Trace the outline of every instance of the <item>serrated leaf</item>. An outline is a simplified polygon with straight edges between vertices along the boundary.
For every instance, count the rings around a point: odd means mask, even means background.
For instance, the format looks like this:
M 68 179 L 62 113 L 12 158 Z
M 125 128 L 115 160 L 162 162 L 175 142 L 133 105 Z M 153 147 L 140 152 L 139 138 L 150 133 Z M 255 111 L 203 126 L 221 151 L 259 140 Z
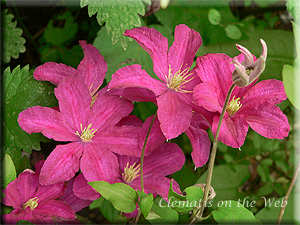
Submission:
M 122 35 L 126 29 L 130 29 L 132 28 L 141 26 L 141 21 L 139 15 L 145 15 L 145 7 L 142 0 L 81 0 L 80 5 L 82 8 L 88 5 L 88 12 L 90 17 L 97 13 L 97 22 L 102 26 L 105 22 L 105 26 L 108 32 L 112 34 L 112 40 L 113 44 L 117 43 L 120 40 L 123 48 L 126 49 L 127 45 L 126 37 Z M 144 0 L 145 3 L 149 3 L 149 0 L 146 1 Z
M 2 164 L 3 166 L 4 177 L 2 185 L 2 189 L 6 188 L 7 185 L 11 182 L 16 179 L 16 170 L 13 162 L 11 158 L 8 154 L 5 154 L 5 156 Z
M 26 40 L 22 37 L 21 36 L 23 32 L 21 28 L 17 28 L 17 21 L 12 21 L 14 17 L 12 14 L 8 14 L 8 10 L 7 9 L 2 11 L 2 19 L 3 23 L 2 34 L 3 51 L 2 58 L 4 62 L 5 63 L 6 63 L 10 62 L 11 58 L 11 57 L 16 59 L 19 58 L 19 53 L 24 53 L 26 49 L 25 44 Z
M 214 220 L 218 223 L 241 224 L 245 224 L 245 223 L 249 224 L 253 223 L 258 224 L 262 224 L 259 220 L 255 218 L 252 212 L 247 209 L 240 203 L 236 201 L 228 200 L 226 200 L 222 206 L 217 208 L 217 209 L 212 211 L 212 216 L 213 214 Z
M 91 186 L 98 192 L 107 200 L 110 201 L 117 210 L 127 213 L 129 213 L 133 212 L 136 208 L 136 204 L 138 200 L 138 195 L 136 191 L 131 187 L 130 186 L 123 183 L 119 183 L 109 184 L 108 182 L 102 181 L 95 181 L 93 182 L 89 182 L 87 183 Z
M 54 19 L 64 21 L 64 27 L 54 27 L 53 24 L 53 20 L 50 20 L 46 29 L 45 28 L 44 36 L 47 42 L 57 46 L 62 44 L 74 37 L 77 32 L 78 27 L 77 23 L 75 23 L 72 15 L 70 11 L 66 11 L 63 15 L 59 15 Z
M 36 81 L 33 77 L 33 72 L 29 70 L 29 66 L 27 65 L 21 69 L 17 67 L 11 72 L 9 66 L 4 72 L 4 129 L 5 145 L 6 149 L 11 148 L 11 151 L 21 151 L 21 149 L 31 154 L 32 149 L 40 150 L 40 141 L 45 141 L 49 140 L 41 134 L 29 134 L 22 130 L 19 125 L 17 120 L 18 118 L 18 114 L 29 107 L 36 106 L 36 105 L 54 107 L 52 106 L 57 106 L 57 101 L 53 93 L 54 87 L 51 83 Z

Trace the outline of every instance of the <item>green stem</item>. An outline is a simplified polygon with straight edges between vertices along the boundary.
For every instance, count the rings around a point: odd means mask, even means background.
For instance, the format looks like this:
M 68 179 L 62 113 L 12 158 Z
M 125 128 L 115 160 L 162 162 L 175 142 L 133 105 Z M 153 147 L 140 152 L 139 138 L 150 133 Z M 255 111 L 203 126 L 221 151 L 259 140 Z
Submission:
M 226 108 L 230 98 L 232 92 L 235 86 L 235 84 L 232 84 L 228 91 L 226 98 L 221 115 L 220 116 L 217 129 L 216 134 L 214 138 L 212 150 L 210 156 L 206 181 L 206 185 L 204 191 L 204 195 L 201 207 L 196 213 L 196 214 L 193 218 L 189 224 L 192 224 L 200 218 L 202 217 L 203 213 L 208 197 L 209 191 L 210 189 L 212 176 L 214 165 L 216 154 L 218 143 L 218 139 L 222 122 L 223 119 L 225 114 Z
M 144 192 L 144 188 L 143 175 L 143 170 L 144 158 L 144 154 L 146 146 L 151 129 L 156 118 L 157 113 L 155 113 L 152 120 L 147 133 L 144 143 L 141 155 L 140 164 L 140 171 L 141 187 L 141 191 Z

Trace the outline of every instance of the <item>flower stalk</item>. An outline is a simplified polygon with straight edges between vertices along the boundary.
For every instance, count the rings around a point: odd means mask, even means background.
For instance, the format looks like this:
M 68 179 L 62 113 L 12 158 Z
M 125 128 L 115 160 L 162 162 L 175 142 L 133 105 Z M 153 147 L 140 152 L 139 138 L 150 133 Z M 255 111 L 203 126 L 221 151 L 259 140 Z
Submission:
M 236 85 L 232 84 L 229 89 L 226 98 L 218 124 L 216 134 L 214 138 L 212 150 L 210 156 L 206 181 L 206 187 L 205 185 L 203 200 L 200 208 L 192 219 L 189 224 L 192 224 L 200 220 L 200 221 L 205 219 L 203 218 L 202 217 L 203 213 L 208 197 L 209 191 L 210 189 L 212 176 L 214 165 L 216 154 L 218 143 L 218 139 L 222 122 L 223 119 L 225 114 L 226 110 L 231 94 L 233 90 Z

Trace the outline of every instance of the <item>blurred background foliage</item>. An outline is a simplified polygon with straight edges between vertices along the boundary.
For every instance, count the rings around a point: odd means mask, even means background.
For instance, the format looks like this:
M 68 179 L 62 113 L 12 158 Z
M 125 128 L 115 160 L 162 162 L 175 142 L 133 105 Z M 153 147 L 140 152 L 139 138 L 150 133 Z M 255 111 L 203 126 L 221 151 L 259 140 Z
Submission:
M 255 207 L 244 206 L 253 212 L 256 217 L 264 223 L 275 223 L 280 209 L 273 207 L 266 207 L 262 197 L 281 199 L 286 193 L 294 172 L 296 160 L 295 146 L 299 146 L 299 141 L 295 136 L 299 126 L 299 120 L 295 116 L 298 109 L 294 87 L 295 79 L 294 75 L 295 45 L 294 30 L 299 26 L 295 23 L 297 0 L 288 1 L 274 0 L 265 1 L 259 0 L 224 0 L 220 1 L 188 0 L 184 1 L 173 0 L 166 9 L 161 9 L 159 1 L 141 0 L 113 0 L 115 5 L 102 5 L 93 0 L 69 1 L 64 0 L 56 1 L 34 2 L 8 0 L 2 3 L 2 43 L 3 47 L 2 62 L 2 80 L 4 84 L 4 98 L 2 102 L 3 133 L 2 160 L 5 164 L 5 170 L 13 175 L 4 177 L 3 188 L 26 168 L 33 167 L 35 162 L 46 157 L 58 145 L 39 134 L 28 135 L 21 130 L 16 121 L 18 113 L 30 106 L 39 105 L 52 107 L 57 105 L 53 92 L 54 86 L 46 82 L 35 81 L 32 76 L 33 70 L 38 66 L 49 61 L 65 64 L 76 68 L 83 57 L 83 52 L 78 44 L 78 40 L 85 40 L 95 46 L 104 57 L 108 65 L 105 85 L 109 82 L 113 73 L 118 69 L 127 65 L 140 64 L 152 77 L 157 78 L 152 69 L 152 61 L 148 54 L 135 42 L 120 35 L 127 29 L 137 26 L 153 27 L 161 32 L 169 41 L 170 46 L 174 40 L 173 34 L 175 26 L 183 23 L 199 32 L 204 42 L 195 56 L 199 56 L 209 53 L 225 53 L 232 57 L 238 54 L 235 44 L 242 44 L 258 57 L 261 52 L 260 38 L 264 39 L 268 46 L 268 55 L 265 73 L 261 75 L 260 80 L 269 79 L 283 80 L 289 99 L 278 105 L 287 116 L 291 126 L 290 136 L 282 140 L 267 139 L 249 129 L 245 144 L 238 150 L 219 143 L 212 184 L 217 193 L 212 209 L 219 200 L 236 200 L 248 197 L 249 201 L 256 200 Z M 195 170 L 190 155 L 192 151 L 189 139 L 184 134 L 174 140 L 183 150 L 187 159 L 184 168 L 171 176 L 179 183 L 182 190 L 188 186 L 205 182 L 207 166 Z M 115 217 L 119 212 L 103 197 L 78 213 L 80 220 L 87 223 L 104 223 L 113 222 Z M 143 120 L 157 111 L 153 103 L 136 103 L 133 113 Z M 293 212 L 293 198 L 291 197 L 282 223 L 296 223 Z M 119 22 L 112 18 L 113 12 L 118 14 Z M 124 7 L 127 10 L 116 10 L 117 5 Z M 137 7 L 128 7 L 132 3 L 137 3 Z M 185 215 L 180 215 L 180 221 L 184 221 Z

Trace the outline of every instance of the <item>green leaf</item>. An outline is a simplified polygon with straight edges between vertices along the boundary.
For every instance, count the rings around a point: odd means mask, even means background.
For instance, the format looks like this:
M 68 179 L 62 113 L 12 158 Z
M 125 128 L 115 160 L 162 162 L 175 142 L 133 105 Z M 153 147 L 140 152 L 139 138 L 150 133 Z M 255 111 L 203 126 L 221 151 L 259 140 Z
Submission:
M 6 187 L 8 184 L 16 179 L 16 170 L 13 162 L 11 158 L 8 154 L 5 154 L 5 156 L 3 162 L 3 166 L 4 178 L 2 184 L 2 189 L 6 188 Z
M 27 224 L 34 225 L 34 224 L 28 221 L 24 220 L 20 220 L 16 223 L 17 225 L 20 224 L 20 225 Z
M 99 208 L 99 209 L 104 217 L 109 221 L 112 223 L 113 223 L 116 217 L 119 213 L 119 211 L 114 208 L 111 202 L 110 202 L 103 197 L 101 196 L 100 198 L 93 201 L 90 206 L 89 205 L 90 209 L 92 209 Z
M 251 224 L 249 223 L 262 224 L 259 220 L 255 218 L 252 212 L 247 209 L 241 204 L 237 201 L 227 200 L 228 201 L 223 201 L 224 203 L 223 205 L 212 211 L 212 213 L 214 220 L 218 223 L 240 224 L 246 224 L 244 223 Z
M 218 10 L 214 9 L 210 9 L 208 12 L 208 19 L 211 24 L 216 25 L 220 24 L 221 19 L 221 15 Z
M 262 209 L 254 216 L 258 219 L 264 224 L 276 224 L 277 220 L 281 207 L 285 205 L 283 199 L 285 197 L 283 197 L 276 199 L 271 197 L 271 198 L 262 197 L 263 201 L 264 199 L 264 204 L 265 208 Z M 295 206 L 297 199 L 296 194 L 292 193 L 289 198 L 287 204 L 285 208 L 284 214 L 282 219 L 281 224 L 300 224 L 299 217 L 294 216 L 297 211 L 296 212 Z
M 150 193 L 149 194 L 142 197 L 140 197 L 140 201 L 138 202 L 139 208 L 140 206 L 141 211 L 145 218 L 147 218 L 148 215 L 151 210 L 153 203 L 153 195 L 154 194 Z
M 300 23 L 299 18 L 300 20 L 299 13 L 300 5 L 298 0 L 287 0 L 286 4 L 287 10 L 291 13 L 297 24 L 299 24 Z
M 17 67 L 11 72 L 9 67 L 4 72 L 4 103 L 5 107 L 4 114 L 4 129 L 5 145 L 6 149 L 11 148 L 10 151 L 20 151 L 21 149 L 31 154 L 32 149 L 40 150 L 40 141 L 46 141 L 49 140 L 41 134 L 29 134 L 21 129 L 17 121 L 19 113 L 28 108 L 36 105 L 54 107 L 52 106 L 57 106 L 57 101 L 53 93 L 54 87 L 53 85 L 47 82 L 42 82 L 38 81 L 33 78 L 33 71 L 29 72 L 29 66 L 27 65 L 21 69 Z
M 47 42 L 57 46 L 61 45 L 67 41 L 73 38 L 77 32 L 78 28 L 77 22 L 76 24 L 70 11 L 66 11 L 63 15 L 59 15 L 55 17 L 55 21 L 63 21 L 65 26 L 61 27 L 55 27 L 53 26 L 54 20 L 50 20 L 46 29 L 45 28 L 44 36 Z
M 152 224 L 176 224 L 178 221 L 178 213 L 169 206 L 168 203 L 159 196 L 155 198 L 154 203 L 148 216 L 146 219 Z
M 136 208 L 136 203 L 138 200 L 138 196 L 135 190 L 131 187 L 130 186 L 123 183 L 119 183 L 109 184 L 108 182 L 102 181 L 95 181 L 93 182 L 88 182 L 90 186 L 91 186 L 98 192 L 107 200 L 110 201 L 117 210 L 127 213 L 129 213 L 133 212 Z
M 16 27 L 17 23 L 17 21 L 12 21 L 14 17 L 12 14 L 8 14 L 8 10 L 6 9 L 2 11 L 2 22 L 3 20 L 2 36 L 3 50 L 2 59 L 5 63 L 9 63 L 11 59 L 11 57 L 16 59 L 19 58 L 19 53 L 24 53 L 26 49 L 25 44 L 26 40 L 22 37 L 21 36 L 23 32 L 22 29 Z
M 125 215 L 117 215 L 113 221 L 113 224 L 127 224 L 128 219 L 127 218 Z
M 232 39 L 235 40 L 237 40 L 241 38 L 242 34 L 240 30 L 237 26 L 230 24 L 228 25 L 224 28 L 227 36 Z
M 142 0 L 100 0 L 102 1 L 96 0 L 81 0 L 80 3 L 81 8 L 88 6 L 88 12 L 90 17 L 97 13 L 97 22 L 102 26 L 105 22 L 105 26 L 108 32 L 112 34 L 112 41 L 114 45 L 120 40 L 123 48 L 126 49 L 127 45 L 126 37 L 122 35 L 126 30 L 132 28 L 141 26 L 141 21 L 138 15 L 145 15 L 145 7 Z M 146 1 L 144 0 L 145 3 L 149 3 L 149 0 Z
M 296 72 L 297 68 L 294 67 L 290 65 L 285 65 L 283 66 L 282 75 L 283 83 L 285 91 L 286 94 L 289 100 L 296 108 L 300 110 L 300 101 L 297 100 L 296 90 L 295 90 Z
M 250 176 L 249 169 L 248 171 L 248 167 L 249 166 L 236 164 L 237 165 L 219 165 L 214 167 L 212 183 L 211 184 L 215 191 L 217 193 L 215 197 L 212 201 L 212 207 L 216 207 L 218 202 L 225 199 L 237 199 L 245 197 L 240 193 L 239 188 Z M 207 172 L 204 172 L 197 182 L 198 183 L 206 183 L 206 176 Z

